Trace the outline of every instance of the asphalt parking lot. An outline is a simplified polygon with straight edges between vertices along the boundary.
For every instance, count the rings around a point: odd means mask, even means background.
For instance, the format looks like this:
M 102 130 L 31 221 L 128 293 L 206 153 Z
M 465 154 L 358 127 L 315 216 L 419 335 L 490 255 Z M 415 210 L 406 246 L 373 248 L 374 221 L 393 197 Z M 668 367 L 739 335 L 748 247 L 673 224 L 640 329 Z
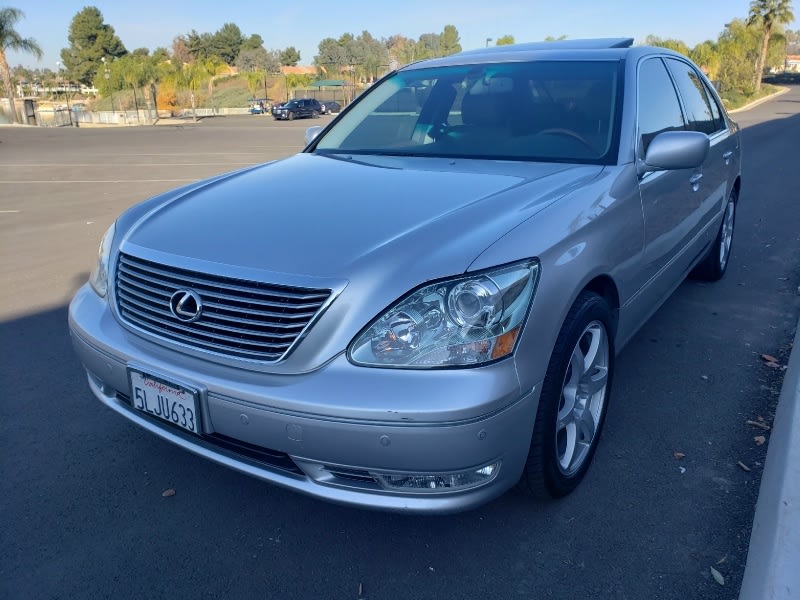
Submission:
M 113 414 L 92 397 L 68 340 L 66 303 L 86 280 L 102 234 L 120 212 L 137 201 L 200 178 L 286 156 L 301 149 L 306 126 L 326 124 L 331 117 L 285 122 L 252 115 L 165 123 L 152 127 L 43 129 L 0 126 L 0 352 L 0 513 L 6 517 L 0 532 L 0 598 L 128 598 L 187 597 L 220 598 L 531 598 L 730 599 L 738 597 L 766 447 L 754 439 L 763 433 L 747 421 L 770 423 L 780 387 L 781 371 L 764 365 L 764 353 L 785 364 L 800 308 L 800 214 L 786 190 L 800 189 L 795 143 L 800 137 L 800 89 L 737 118 L 745 127 L 745 181 L 730 271 L 719 285 L 685 283 L 621 354 L 606 429 L 587 481 L 563 501 L 532 503 L 514 492 L 476 511 L 436 519 L 367 512 L 321 503 L 226 470 L 158 440 Z

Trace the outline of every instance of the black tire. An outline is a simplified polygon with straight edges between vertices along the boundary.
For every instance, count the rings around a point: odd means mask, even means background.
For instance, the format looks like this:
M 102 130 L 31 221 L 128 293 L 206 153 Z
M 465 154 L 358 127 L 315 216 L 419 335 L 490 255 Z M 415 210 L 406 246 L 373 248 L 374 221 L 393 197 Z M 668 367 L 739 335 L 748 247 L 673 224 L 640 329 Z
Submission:
M 295 116 L 294 112 L 289 112 L 287 117 L 289 121 L 293 121 L 295 117 Z
M 524 492 L 539 497 L 560 498 L 573 491 L 582 480 L 590 465 L 602 430 L 609 401 L 614 362 L 613 323 L 612 311 L 607 301 L 594 293 L 584 291 L 578 297 L 571 308 L 559 333 L 544 379 L 528 457 L 519 486 Z
M 738 197 L 737 191 L 734 189 L 729 197 L 718 233 L 708 253 L 690 274 L 692 278 L 707 281 L 718 281 L 723 277 L 728 267 L 734 232 L 736 208 Z
M 320 115 L 319 114 L 315 109 L 313 112 L 312 110 L 312 115 L 311 115 L 313 119 L 319 118 Z

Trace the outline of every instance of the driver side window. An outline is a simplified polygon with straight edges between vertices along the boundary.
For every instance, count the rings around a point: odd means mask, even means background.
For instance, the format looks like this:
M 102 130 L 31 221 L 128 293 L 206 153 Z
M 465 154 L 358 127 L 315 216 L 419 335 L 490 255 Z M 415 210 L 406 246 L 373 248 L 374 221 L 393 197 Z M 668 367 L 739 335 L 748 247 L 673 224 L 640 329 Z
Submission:
M 663 61 L 657 57 L 646 60 L 640 67 L 638 85 L 638 123 L 642 157 L 644 156 L 650 143 L 655 136 L 663 132 L 685 130 L 686 126 L 677 94 Z

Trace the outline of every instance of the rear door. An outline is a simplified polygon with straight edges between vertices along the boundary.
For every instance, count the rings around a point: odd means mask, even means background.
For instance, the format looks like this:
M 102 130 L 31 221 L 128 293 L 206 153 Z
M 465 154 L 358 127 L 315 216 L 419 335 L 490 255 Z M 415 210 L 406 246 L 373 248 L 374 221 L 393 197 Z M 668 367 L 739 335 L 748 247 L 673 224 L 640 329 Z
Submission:
M 709 136 L 710 150 L 703 164 L 696 168 L 645 173 L 639 180 L 645 227 L 641 301 L 646 305 L 655 305 L 675 288 L 715 236 L 727 192 L 728 180 L 733 169 L 731 158 L 734 143 L 717 104 L 713 105 L 703 77 L 688 62 L 672 57 L 649 57 L 640 64 L 638 86 L 638 121 L 637 157 L 643 159 L 651 140 L 663 131 L 699 131 Z
M 736 175 L 736 166 L 733 160 L 736 142 L 723 118 L 722 113 L 704 79 L 693 66 L 686 62 L 675 58 L 667 58 L 666 63 L 674 79 L 682 100 L 689 129 L 707 134 L 710 141 L 710 151 L 700 171 L 702 178 L 699 183 L 705 191 L 703 195 L 704 204 L 701 208 L 700 227 L 707 229 L 702 232 L 705 242 L 711 242 L 716 235 L 718 227 L 714 226 L 720 217 L 731 186 Z

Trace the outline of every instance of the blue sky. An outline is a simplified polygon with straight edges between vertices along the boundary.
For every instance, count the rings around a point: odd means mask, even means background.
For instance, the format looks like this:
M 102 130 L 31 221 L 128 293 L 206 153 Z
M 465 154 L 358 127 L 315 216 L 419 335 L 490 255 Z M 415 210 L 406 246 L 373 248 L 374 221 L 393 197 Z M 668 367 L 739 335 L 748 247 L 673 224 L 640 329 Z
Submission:
M 486 39 L 511 34 L 519 42 L 540 40 L 547 36 L 566 36 L 573 39 L 588 37 L 634 37 L 640 44 L 648 34 L 684 40 L 690 47 L 707 39 L 715 40 L 730 19 L 747 17 L 750 0 L 499 0 L 403 0 L 392 2 L 373 0 L 313 0 L 309 1 L 231 0 L 209 2 L 205 0 L 113 0 L 109 1 L 73 0 L 8 0 L 4 5 L 21 9 L 26 15 L 15 27 L 22 36 L 34 38 L 45 52 L 41 62 L 29 55 L 9 53 L 9 65 L 55 69 L 62 48 L 68 47 L 68 28 L 73 17 L 87 5 L 97 7 L 128 49 L 170 47 L 174 37 L 192 30 L 213 33 L 228 21 L 237 24 L 245 35 L 256 33 L 263 37 L 266 49 L 283 49 L 292 45 L 300 51 L 302 64 L 312 64 L 321 40 L 348 32 L 357 35 L 367 29 L 376 39 L 398 34 L 415 39 L 424 33 L 440 33 L 446 24 L 456 25 L 462 47 L 468 49 L 485 46 Z M 795 2 L 794 13 L 800 18 L 800 5 Z M 789 28 L 800 29 L 800 21 L 796 20 Z

